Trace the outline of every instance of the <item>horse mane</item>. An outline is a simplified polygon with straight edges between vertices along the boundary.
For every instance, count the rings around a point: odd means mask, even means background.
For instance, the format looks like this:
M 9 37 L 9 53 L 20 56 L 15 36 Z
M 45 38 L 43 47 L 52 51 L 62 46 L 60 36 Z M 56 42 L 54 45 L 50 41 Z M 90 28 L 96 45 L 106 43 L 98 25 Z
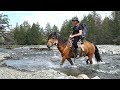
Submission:
M 61 44 L 62 43 L 67 44 L 65 43 L 69 40 L 65 38 L 58 33 L 56 32 L 54 32 L 52 33 L 48 36 L 48 39 L 52 37 L 53 36 L 55 36 L 58 40 Z
M 69 40 L 65 38 L 60 35 L 59 37 L 58 35 L 58 41 L 62 43 L 63 43 L 67 44 L 65 43 Z

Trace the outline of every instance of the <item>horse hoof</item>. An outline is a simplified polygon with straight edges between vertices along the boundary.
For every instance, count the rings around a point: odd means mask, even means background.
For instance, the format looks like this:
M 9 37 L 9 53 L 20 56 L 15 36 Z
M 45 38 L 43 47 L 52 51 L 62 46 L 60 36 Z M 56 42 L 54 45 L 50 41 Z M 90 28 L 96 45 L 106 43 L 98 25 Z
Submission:
M 73 66 L 75 64 L 70 64 Z
M 92 60 L 91 62 L 90 60 L 90 64 L 93 64 Z
M 87 59 L 86 64 L 88 64 L 88 60 Z
M 62 65 L 64 64 L 60 64 L 60 67 L 64 66 Z

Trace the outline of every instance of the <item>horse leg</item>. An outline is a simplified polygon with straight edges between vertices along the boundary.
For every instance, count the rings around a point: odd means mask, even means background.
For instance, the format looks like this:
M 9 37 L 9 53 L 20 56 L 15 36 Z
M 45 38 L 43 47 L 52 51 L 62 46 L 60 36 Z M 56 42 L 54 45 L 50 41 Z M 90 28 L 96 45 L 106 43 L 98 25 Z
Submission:
M 92 61 L 93 55 L 89 55 L 88 58 L 87 63 L 89 59 L 90 64 L 94 63 Z
M 86 64 L 88 64 L 88 58 L 86 61 Z
M 89 55 L 87 61 L 86 59 L 86 64 L 88 64 L 90 62 L 91 65 L 93 63 L 92 60 L 93 55 Z M 89 62 L 88 63 L 88 61 L 89 61 Z
M 63 64 L 66 58 L 64 57 L 62 57 L 62 61 L 61 61 L 60 65 L 64 65 Z
M 73 64 L 73 63 L 70 57 L 69 59 L 67 59 L 72 66 Z

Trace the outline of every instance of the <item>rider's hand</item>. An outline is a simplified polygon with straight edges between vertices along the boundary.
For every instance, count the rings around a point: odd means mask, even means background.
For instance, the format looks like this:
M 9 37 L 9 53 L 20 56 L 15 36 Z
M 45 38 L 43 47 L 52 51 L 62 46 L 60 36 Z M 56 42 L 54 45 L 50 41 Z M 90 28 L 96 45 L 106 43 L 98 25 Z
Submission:
M 71 38 L 72 38 L 75 36 L 73 35 L 68 36 Z

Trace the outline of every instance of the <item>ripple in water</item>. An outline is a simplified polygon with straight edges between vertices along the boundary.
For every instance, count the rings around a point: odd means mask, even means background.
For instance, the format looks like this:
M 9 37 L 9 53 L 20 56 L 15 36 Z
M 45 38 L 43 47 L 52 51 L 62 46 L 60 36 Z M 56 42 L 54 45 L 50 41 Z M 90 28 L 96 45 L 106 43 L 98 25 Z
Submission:
M 6 60 L 1 63 L 5 65 L 6 65 L 6 66 L 15 68 L 20 70 L 24 70 L 33 71 L 33 70 L 36 71 L 34 70 L 46 69 L 55 68 L 55 67 L 54 63 L 48 61 L 43 59 L 44 60 Z M 27 57 L 27 59 L 28 59 L 28 58 Z
M 51 68 L 56 70 L 56 69 L 62 72 L 68 74 L 66 75 L 71 75 L 76 76 L 80 74 L 85 74 L 89 77 L 99 76 L 101 79 L 106 78 L 120 78 L 120 64 L 119 66 L 120 60 L 120 56 L 118 55 L 101 55 L 103 60 L 103 62 L 97 63 L 94 57 L 93 60 L 93 65 L 86 65 L 86 57 L 84 58 L 76 59 L 74 65 L 75 66 L 71 66 L 67 60 L 65 62 L 63 66 L 61 68 L 60 66 L 61 56 L 59 52 L 57 51 L 38 51 L 28 50 L 28 48 L 24 49 L 21 49 L 17 48 L 19 49 L 10 50 L 6 50 L 0 49 L 0 51 L 5 52 L 7 52 L 14 56 L 13 59 L 3 61 L 2 64 L 4 64 L 11 67 L 21 70 L 34 71 L 44 69 L 49 69 Z

